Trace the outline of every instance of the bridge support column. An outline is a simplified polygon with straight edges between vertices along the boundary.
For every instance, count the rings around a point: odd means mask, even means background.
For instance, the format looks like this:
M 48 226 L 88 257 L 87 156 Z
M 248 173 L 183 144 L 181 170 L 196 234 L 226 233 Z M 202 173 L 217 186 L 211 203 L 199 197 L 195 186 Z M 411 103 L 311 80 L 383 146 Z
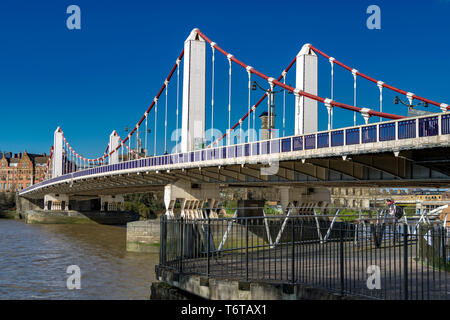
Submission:
M 166 203 L 166 199 L 164 199 L 165 201 L 166 212 L 166 216 L 169 218 L 174 218 L 174 206 L 175 208 L 176 199 L 169 199 Z
M 280 203 L 284 212 L 286 213 L 288 208 L 293 207 L 295 207 L 301 194 L 301 191 L 296 188 L 286 186 L 278 187 L 279 191 Z
M 54 178 L 60 176 L 64 174 L 63 169 L 64 171 L 63 160 L 63 138 L 62 133 L 60 127 L 59 127 L 55 130 L 54 135 L 54 139 L 52 165 L 52 177 Z
M 204 41 L 197 33 L 195 28 L 186 40 L 184 46 L 183 86 L 182 109 L 182 125 L 181 152 L 187 152 L 202 148 L 205 140 L 205 95 L 206 45 Z
M 165 186 L 164 200 L 166 207 L 166 215 L 171 218 L 175 217 L 174 211 L 176 200 L 179 199 L 181 206 L 181 211 L 180 213 L 181 217 L 188 219 L 205 218 L 206 216 L 202 210 L 205 202 L 207 202 L 211 212 L 214 212 L 211 217 L 218 217 L 216 212 L 219 196 L 219 187 L 215 184 L 192 184 L 189 182 L 180 180 Z
M 119 137 L 116 131 L 115 130 L 111 133 L 109 143 L 109 149 L 108 153 L 114 150 L 119 146 L 120 142 Z M 119 163 L 119 150 L 117 150 L 109 156 L 109 164 L 115 164 Z
M 48 194 L 44 196 L 44 210 L 47 211 L 65 211 L 69 210 L 69 196 L 65 194 Z
M 218 218 L 218 206 L 219 202 L 217 199 L 209 198 L 208 200 L 207 198 L 209 213 L 209 217 L 212 218 Z
M 318 91 L 318 77 L 317 56 L 311 49 L 309 44 L 305 44 L 297 55 L 296 62 L 296 88 L 312 94 L 317 95 Z M 301 134 L 314 133 L 318 131 L 318 106 L 317 101 L 296 95 L 295 104 L 295 135 Z
M 101 195 L 100 198 L 101 207 L 100 211 L 123 211 L 124 209 L 124 197 L 121 195 Z
M 307 208 L 312 207 L 323 206 L 323 205 L 331 202 L 331 195 L 330 191 L 326 188 L 315 188 L 299 187 L 281 186 L 277 188 L 279 192 L 278 195 L 278 199 L 283 210 L 286 214 L 289 208 L 294 208 L 292 214 L 297 214 L 303 211 L 303 207 Z

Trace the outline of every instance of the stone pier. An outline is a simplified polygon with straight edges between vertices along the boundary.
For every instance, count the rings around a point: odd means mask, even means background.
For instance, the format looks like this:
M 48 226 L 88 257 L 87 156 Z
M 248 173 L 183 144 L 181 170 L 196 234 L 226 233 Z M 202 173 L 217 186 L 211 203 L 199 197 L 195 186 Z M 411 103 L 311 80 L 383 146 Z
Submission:
M 127 251 L 134 252 L 142 252 L 155 253 L 159 252 L 160 236 L 160 219 L 153 219 L 151 220 L 139 221 L 131 222 L 127 223 L 127 236 L 126 245 Z
M 68 195 L 64 194 L 46 194 L 43 199 L 30 199 L 22 197 L 17 197 L 16 202 L 16 213 L 27 223 L 52 224 L 85 224 L 92 223 L 118 225 L 123 225 L 129 222 L 138 220 L 140 216 L 136 213 L 123 211 L 123 196 L 119 195 L 113 196 L 101 196 L 100 198 L 92 197 L 83 198 L 83 197 L 72 198 Z

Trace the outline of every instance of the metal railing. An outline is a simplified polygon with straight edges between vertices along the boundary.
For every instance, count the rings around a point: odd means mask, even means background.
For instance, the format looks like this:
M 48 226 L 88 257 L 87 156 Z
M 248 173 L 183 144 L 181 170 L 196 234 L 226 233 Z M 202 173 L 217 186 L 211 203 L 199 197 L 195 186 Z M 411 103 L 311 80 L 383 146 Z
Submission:
M 240 217 L 236 215 L 230 218 L 185 220 L 161 218 L 161 228 L 160 267 L 169 269 L 179 273 L 247 281 L 265 281 L 273 283 L 301 284 L 324 289 L 343 295 L 352 295 L 382 299 L 417 299 L 421 300 L 434 299 L 449 300 L 450 260 L 447 230 L 441 225 L 409 225 L 380 217 L 356 217 L 350 221 L 344 221 L 333 216 L 313 215 L 292 215 L 290 210 L 287 216 L 276 216 Z

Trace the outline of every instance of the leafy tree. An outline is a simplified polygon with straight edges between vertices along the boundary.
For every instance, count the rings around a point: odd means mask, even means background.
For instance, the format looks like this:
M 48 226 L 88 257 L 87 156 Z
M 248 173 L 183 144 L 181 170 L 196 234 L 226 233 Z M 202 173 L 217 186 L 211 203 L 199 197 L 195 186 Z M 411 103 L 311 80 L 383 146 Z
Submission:
M 139 214 L 141 219 L 144 220 L 149 219 L 156 218 L 158 210 L 160 210 L 164 208 L 161 201 L 158 201 L 156 197 L 156 193 L 150 192 L 151 193 L 131 194 L 125 195 L 125 202 L 124 204 L 125 210 L 135 212 Z
M 13 208 L 15 208 L 15 193 L 9 192 L 7 193 L 0 193 L 0 210 L 9 210 Z

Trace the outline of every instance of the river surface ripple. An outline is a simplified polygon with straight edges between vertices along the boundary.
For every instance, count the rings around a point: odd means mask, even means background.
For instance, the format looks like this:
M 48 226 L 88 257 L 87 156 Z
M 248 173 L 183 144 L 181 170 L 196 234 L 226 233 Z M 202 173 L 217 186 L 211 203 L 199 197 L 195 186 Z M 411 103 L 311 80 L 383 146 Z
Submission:
M 126 252 L 126 228 L 122 226 L 90 225 L 72 225 L 68 224 L 54 225 L 29 225 L 17 220 L 0 220 L 0 299 L 84 299 L 88 300 L 111 299 L 149 299 L 151 282 L 155 281 L 154 267 L 158 262 L 158 254 L 138 253 Z M 71 275 L 66 272 L 69 265 L 78 265 L 81 271 L 81 289 L 68 290 L 66 282 Z

